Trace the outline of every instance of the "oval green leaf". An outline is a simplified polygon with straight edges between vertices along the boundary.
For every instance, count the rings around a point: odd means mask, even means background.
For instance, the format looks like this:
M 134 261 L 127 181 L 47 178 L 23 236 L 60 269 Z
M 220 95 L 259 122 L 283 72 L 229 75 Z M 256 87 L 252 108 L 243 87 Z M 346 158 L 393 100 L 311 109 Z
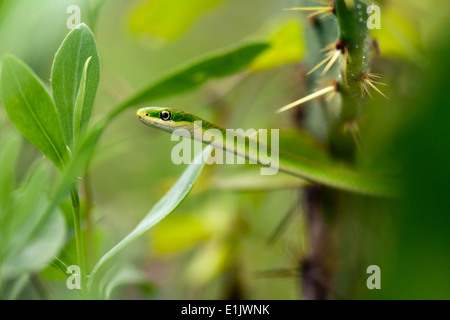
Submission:
M 48 158 L 61 170 L 63 165 L 69 158 L 59 119 L 57 110 L 50 96 L 42 83 L 35 73 L 26 65 L 18 59 L 10 55 L 6 55 L 3 60 L 1 76 L 1 91 L 5 108 L 10 119 L 23 136 L 43 152 L 44 155 Z
M 60 116 L 64 136 L 68 146 L 72 149 L 74 140 L 74 131 L 80 129 L 75 127 L 75 117 L 74 117 L 76 102 L 80 99 L 79 94 L 80 88 L 84 88 L 81 111 L 80 127 L 82 128 L 86 127 L 89 121 L 99 82 L 100 76 L 100 65 L 98 52 L 94 36 L 90 29 L 85 24 L 81 24 L 78 28 L 73 29 L 64 40 L 56 54 L 52 68 L 52 81 L 53 97 Z M 88 59 L 90 59 L 89 67 L 86 71 L 85 80 L 85 86 L 81 83 Z

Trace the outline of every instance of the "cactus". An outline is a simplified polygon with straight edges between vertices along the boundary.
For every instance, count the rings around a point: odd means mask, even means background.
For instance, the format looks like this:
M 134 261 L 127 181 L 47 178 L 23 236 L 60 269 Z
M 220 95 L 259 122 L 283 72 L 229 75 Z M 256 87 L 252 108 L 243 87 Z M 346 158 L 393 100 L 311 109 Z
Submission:
M 326 95 L 331 99 L 337 93 L 340 97 L 339 113 L 328 125 L 328 141 L 332 155 L 338 158 L 348 161 L 353 161 L 358 145 L 357 133 L 365 95 L 370 95 L 370 91 L 374 90 L 385 96 L 376 86 L 379 82 L 380 75 L 370 73 L 370 41 L 367 23 L 368 15 L 367 11 L 368 5 L 360 0 L 335 0 L 327 2 L 321 2 L 322 6 L 318 7 L 302 7 L 289 9 L 294 10 L 313 12 L 308 17 L 315 32 L 317 41 L 322 43 L 329 38 L 328 34 L 337 34 L 337 38 L 323 49 L 327 51 L 326 58 L 309 71 L 309 75 L 323 67 L 322 75 L 325 76 L 329 72 L 333 65 L 340 63 L 339 77 L 333 80 L 327 86 L 312 94 L 296 101 L 281 108 L 278 112 L 283 112 L 316 98 Z M 334 14 L 337 23 L 333 25 L 319 20 Z M 330 114 L 327 118 L 334 118 Z
M 358 135 L 365 97 L 373 90 L 384 96 L 378 87 L 380 75 L 370 73 L 371 43 L 367 23 L 368 15 L 367 10 L 368 4 L 360 0 L 318 1 L 319 5 L 310 6 L 311 1 L 304 1 L 301 7 L 288 9 L 308 12 L 308 27 L 306 31 L 307 47 L 314 49 L 309 52 L 309 60 L 317 60 L 317 42 L 321 45 L 325 54 L 325 59 L 316 61 L 314 65 L 309 61 L 310 66 L 308 87 L 312 89 L 314 83 L 320 81 L 328 84 L 309 95 L 282 107 L 278 112 L 283 112 L 303 104 L 309 104 L 303 126 L 320 140 L 326 143 L 332 156 L 346 162 L 353 163 L 359 147 Z M 336 232 L 335 224 L 339 212 L 347 210 L 345 198 L 352 195 L 342 195 L 335 191 L 313 187 L 306 190 L 304 198 L 308 228 L 316 231 L 310 235 L 310 251 L 301 264 L 302 274 L 303 296 L 306 299 L 325 299 L 333 297 L 331 290 L 335 281 L 337 253 Z M 324 124 L 322 128 L 318 128 L 318 122 Z M 315 100 L 320 97 L 327 99 Z M 340 98 L 331 100 L 336 96 Z

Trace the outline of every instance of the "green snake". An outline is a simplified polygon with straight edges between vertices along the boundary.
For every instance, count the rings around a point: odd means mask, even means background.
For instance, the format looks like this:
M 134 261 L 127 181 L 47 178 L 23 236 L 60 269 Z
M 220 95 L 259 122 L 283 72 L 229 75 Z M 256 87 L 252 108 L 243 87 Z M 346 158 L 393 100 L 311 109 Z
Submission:
M 391 178 L 359 172 L 349 167 L 331 163 L 321 162 L 289 153 L 283 150 L 278 150 L 279 157 L 278 169 L 289 174 L 302 178 L 313 183 L 350 192 L 379 197 L 390 197 L 395 196 L 398 194 L 396 185 Z M 268 166 L 267 160 L 260 156 L 259 149 L 252 147 L 250 143 L 245 143 L 245 139 L 228 139 L 226 134 L 227 130 L 215 125 L 192 114 L 186 112 L 164 107 L 146 107 L 138 110 L 137 115 L 140 121 L 149 126 L 171 133 L 180 135 L 178 129 L 186 129 L 191 139 L 198 140 L 211 145 L 215 148 L 220 148 L 224 151 L 230 152 L 247 159 L 252 160 L 261 165 Z M 222 141 L 218 141 L 215 135 L 212 139 L 210 133 L 212 129 L 221 133 Z M 197 125 L 201 122 L 201 126 Z

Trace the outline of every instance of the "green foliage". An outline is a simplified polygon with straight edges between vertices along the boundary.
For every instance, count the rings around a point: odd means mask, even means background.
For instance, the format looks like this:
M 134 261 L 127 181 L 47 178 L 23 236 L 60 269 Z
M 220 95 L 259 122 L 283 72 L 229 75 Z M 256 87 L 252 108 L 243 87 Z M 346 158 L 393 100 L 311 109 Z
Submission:
M 18 278 L 24 274 L 40 270 L 46 266 L 60 250 L 65 240 L 65 225 L 64 218 L 58 210 L 47 212 L 48 200 L 45 193 L 49 180 L 49 167 L 41 163 L 32 167 L 23 182 L 17 187 L 12 175 L 13 171 L 7 172 L 3 169 L 13 169 L 17 159 L 21 140 L 14 135 L 5 135 L 0 142 L 0 183 L 2 187 L 0 209 L 0 282 Z
M 190 63 L 185 67 L 178 68 L 176 71 L 161 79 L 156 81 L 130 97 L 111 113 L 111 117 L 114 116 L 127 108 L 148 102 L 154 100 L 187 92 L 197 88 L 208 80 L 232 75 L 243 70 L 259 55 L 268 48 L 268 43 L 254 43 L 244 44 L 233 49 L 209 56 L 205 58 Z
M 50 96 L 41 82 L 33 71 L 19 60 L 12 56 L 8 55 L 3 59 L 1 77 L 1 90 L 4 104 L 10 119 L 23 136 L 41 150 L 44 155 L 48 158 L 61 170 L 69 157 L 68 153 L 62 132 L 57 110 Z
M 53 298 L 77 298 L 77 293 L 64 287 L 67 265 L 87 263 L 82 275 L 85 282 L 82 298 L 183 298 L 263 299 L 298 298 L 298 283 L 305 285 L 308 270 L 301 267 L 325 265 L 334 278 L 320 280 L 335 298 L 444 298 L 450 296 L 445 276 L 449 268 L 448 197 L 449 96 L 446 89 L 449 57 L 447 6 L 440 1 L 382 0 L 382 29 L 369 32 L 378 39 L 381 56 L 374 55 L 365 22 L 369 0 L 333 0 L 336 9 L 328 17 L 298 18 L 294 12 L 281 10 L 289 6 L 326 6 L 327 2 L 258 0 L 140 1 L 136 3 L 99 0 L 80 1 L 84 23 L 64 36 L 67 1 L 44 0 L 31 7 L 27 0 L 0 0 L 0 51 L 13 53 L 3 56 L 0 85 L 0 177 L 0 299 L 48 298 L 35 281 L 42 277 Z M 312 183 L 289 175 L 263 176 L 251 165 L 204 167 L 195 163 L 184 170 L 169 163 L 170 138 L 138 125 L 133 109 L 155 102 L 195 113 L 226 128 L 249 127 L 280 128 L 280 149 L 338 168 L 336 159 L 382 177 L 386 166 L 405 178 L 403 199 L 393 201 L 368 198 L 328 188 L 309 189 Z M 272 113 L 276 108 L 316 89 L 320 82 L 331 78 L 339 85 L 334 99 L 310 101 L 305 109 L 281 115 Z M 340 38 L 347 43 L 351 59 L 346 65 L 339 58 L 326 75 L 306 73 L 322 60 L 321 50 Z M 385 75 L 390 101 L 378 96 L 368 99 L 360 91 L 361 73 L 372 71 Z M 379 264 L 382 271 L 382 291 L 367 291 L 365 269 L 370 264 Z M 54 171 L 35 149 L 14 133 L 14 127 L 58 168 Z M 95 38 L 99 39 L 102 58 L 102 80 L 100 84 L 100 61 Z M 278 279 L 276 270 L 280 270 L 296 278 Z M 127 149 L 109 153 L 122 140 Z M 93 249 L 91 259 L 86 259 L 83 246 Z M 164 40 L 164 46 L 156 46 L 155 38 Z M 132 284 L 137 291 L 120 290 Z M 16 23 L 25 15 L 28 23 Z M 66 221 L 60 211 L 64 202 Z M 222 46 L 229 49 L 209 53 Z M 203 56 L 191 61 L 193 53 Z M 104 238 L 94 236 L 104 230 Z M 92 113 L 99 119 L 92 124 Z M 324 230 L 330 237 L 320 237 Z
M 94 36 L 88 27 L 83 24 L 70 32 L 62 43 L 55 57 L 52 68 L 52 85 L 54 102 L 39 79 L 28 66 L 13 56 L 8 55 L 4 58 L 1 77 L 1 88 L 4 104 L 10 119 L 22 134 L 26 138 L 42 151 L 63 172 L 52 194 L 51 202 L 41 198 L 41 193 L 32 192 L 37 189 L 43 189 L 49 182 L 42 168 L 37 168 L 20 194 L 31 198 L 21 199 L 21 204 L 28 207 L 13 209 L 21 210 L 26 217 L 31 216 L 41 228 L 32 229 L 33 223 L 29 224 L 31 229 L 27 231 L 19 230 L 18 235 L 21 239 L 29 239 L 33 241 L 32 249 L 38 249 L 39 259 L 30 254 L 26 246 L 23 251 L 19 240 L 13 247 L 7 247 L 11 243 L 5 239 L 3 251 L 7 254 L 2 270 L 6 277 L 10 277 L 16 263 L 18 273 L 41 270 L 60 247 L 65 230 L 58 207 L 71 189 L 78 260 L 82 273 L 82 279 L 86 276 L 84 268 L 84 241 L 81 229 L 80 205 L 75 181 L 91 158 L 95 147 L 103 131 L 113 118 L 129 107 L 159 98 L 183 93 L 195 89 L 210 79 L 231 75 L 247 67 L 268 46 L 263 43 L 247 44 L 227 52 L 213 55 L 175 71 L 172 75 L 165 77 L 132 96 L 117 107 L 88 131 L 88 124 L 90 119 L 100 77 L 99 59 Z M 135 229 L 104 256 L 96 265 L 90 279 L 91 284 L 98 269 L 108 260 L 174 210 L 186 196 L 192 187 L 204 165 L 191 165 L 180 178 L 171 190 L 149 213 Z M 6 192 L 10 186 L 12 168 L 6 165 L 1 167 L 2 193 L 6 200 L 11 200 Z M 12 163 L 10 158 L 18 154 L 11 149 L 15 145 L 10 145 L 2 156 L 5 163 Z M 108 297 L 115 286 L 109 285 L 103 292 Z M 36 260 L 27 270 L 24 265 L 29 262 L 28 256 Z M 58 259 L 55 265 L 58 269 L 64 268 L 64 262 Z M 46 254 L 40 254 L 42 246 L 47 246 Z M 36 205 L 35 212 L 26 205 Z M 25 241 L 22 245 L 30 245 Z M 206 147 L 205 154 L 210 150 Z M 47 244 L 52 239 L 52 245 Z M 22 253 L 29 255 L 24 257 Z

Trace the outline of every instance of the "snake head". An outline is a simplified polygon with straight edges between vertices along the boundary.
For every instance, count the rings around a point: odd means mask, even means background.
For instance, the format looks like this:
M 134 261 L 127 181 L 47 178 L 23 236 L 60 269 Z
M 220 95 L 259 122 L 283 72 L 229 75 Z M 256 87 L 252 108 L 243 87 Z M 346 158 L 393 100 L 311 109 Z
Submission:
M 182 128 L 187 126 L 192 119 L 190 119 L 188 114 L 174 109 L 162 107 L 147 107 L 137 110 L 137 116 L 140 121 L 149 126 L 164 130 L 168 132 L 172 132 L 177 129 Z

